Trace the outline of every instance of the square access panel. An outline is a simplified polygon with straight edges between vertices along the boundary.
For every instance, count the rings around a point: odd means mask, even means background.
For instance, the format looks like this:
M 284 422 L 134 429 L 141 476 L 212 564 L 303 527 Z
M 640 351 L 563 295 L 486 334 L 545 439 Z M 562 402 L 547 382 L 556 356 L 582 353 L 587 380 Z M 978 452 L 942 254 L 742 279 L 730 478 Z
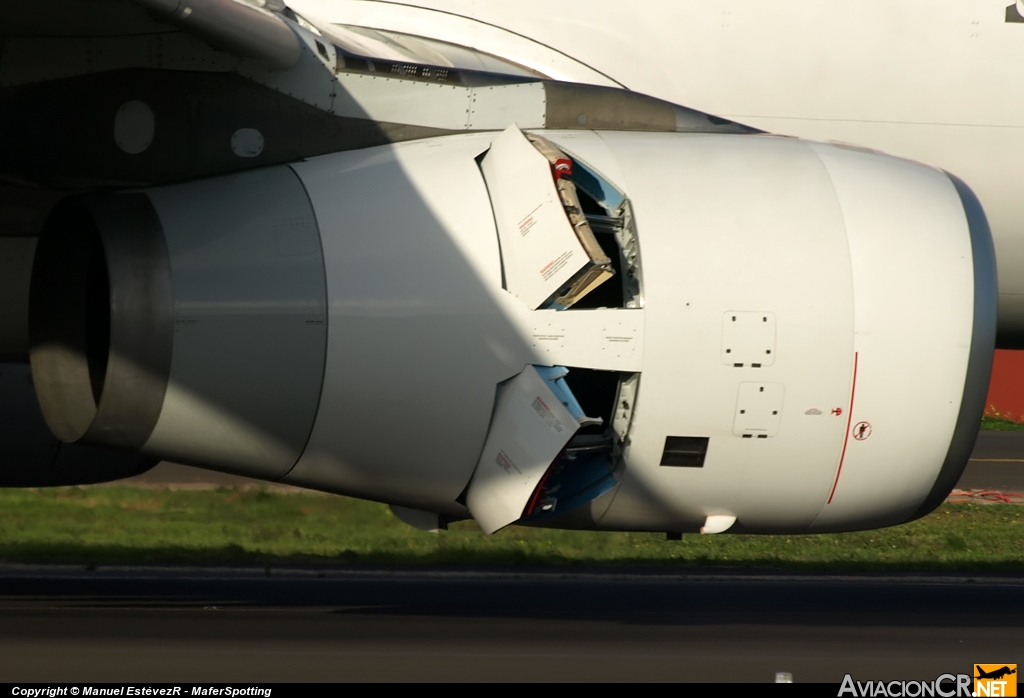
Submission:
M 723 363 L 738 368 L 757 368 L 772 365 L 775 357 L 776 341 L 776 322 L 773 313 L 748 311 L 728 311 L 723 316 L 723 324 L 721 358 Z
M 694 467 L 699 468 L 703 467 L 709 441 L 709 437 L 691 437 L 667 436 L 660 465 L 664 466 L 685 467 Z
M 747 438 L 767 438 L 776 436 L 780 425 L 784 399 L 784 385 L 780 383 L 760 383 L 749 382 L 740 384 L 739 389 L 733 431 L 736 436 Z

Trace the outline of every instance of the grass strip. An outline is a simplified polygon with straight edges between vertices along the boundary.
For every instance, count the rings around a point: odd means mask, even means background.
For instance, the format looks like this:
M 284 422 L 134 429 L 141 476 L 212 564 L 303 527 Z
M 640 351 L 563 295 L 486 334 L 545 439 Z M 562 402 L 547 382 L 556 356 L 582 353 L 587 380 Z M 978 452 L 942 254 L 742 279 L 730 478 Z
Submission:
M 412 529 L 393 517 L 385 505 L 317 493 L 278 493 L 261 489 L 157 490 L 115 486 L 0 490 L 0 559 L 8 561 L 101 564 L 341 563 L 513 565 L 517 564 L 608 565 L 747 566 L 799 569 L 1024 571 L 1024 506 L 947 503 L 929 517 L 901 526 L 869 532 L 796 536 L 685 536 L 682 541 L 666 541 L 664 534 L 561 531 L 513 526 L 486 538 L 471 521 L 456 523 L 446 532 L 431 534 Z
M 997 413 L 994 415 L 987 414 L 982 417 L 980 429 L 984 431 L 1024 431 L 1024 423 L 1013 421 Z

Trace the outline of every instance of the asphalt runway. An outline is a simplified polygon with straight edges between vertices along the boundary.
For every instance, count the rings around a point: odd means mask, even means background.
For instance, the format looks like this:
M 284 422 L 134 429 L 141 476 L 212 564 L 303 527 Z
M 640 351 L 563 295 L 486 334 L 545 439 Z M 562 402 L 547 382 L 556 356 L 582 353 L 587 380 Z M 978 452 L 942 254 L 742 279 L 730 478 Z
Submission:
M 943 673 L 970 673 L 973 663 L 1024 663 L 1024 579 L 949 577 L 797 576 L 644 572 L 485 571 L 145 570 L 97 570 L 0 567 L 0 682 L 102 682 L 439 681 L 727 681 L 773 682 L 777 672 L 790 672 L 796 682 L 840 682 L 846 672 L 858 680 L 931 680 Z

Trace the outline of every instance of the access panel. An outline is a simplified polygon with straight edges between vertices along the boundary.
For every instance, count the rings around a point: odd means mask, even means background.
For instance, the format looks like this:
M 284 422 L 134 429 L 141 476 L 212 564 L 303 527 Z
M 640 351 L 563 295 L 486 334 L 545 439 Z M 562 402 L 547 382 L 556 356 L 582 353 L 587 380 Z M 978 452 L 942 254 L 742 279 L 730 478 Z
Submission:
M 554 392 L 536 366 L 528 366 L 524 371 L 501 386 L 487 440 L 467 492 L 467 507 L 484 532 L 490 534 L 519 519 L 545 473 L 579 428 L 577 420 Z
M 497 137 L 480 164 L 493 208 L 500 244 L 506 290 L 524 301 L 530 309 L 569 307 L 614 275 L 612 264 L 596 239 L 581 209 L 575 186 L 569 177 L 572 173 L 573 161 L 544 138 L 534 137 L 531 142 L 514 124 Z

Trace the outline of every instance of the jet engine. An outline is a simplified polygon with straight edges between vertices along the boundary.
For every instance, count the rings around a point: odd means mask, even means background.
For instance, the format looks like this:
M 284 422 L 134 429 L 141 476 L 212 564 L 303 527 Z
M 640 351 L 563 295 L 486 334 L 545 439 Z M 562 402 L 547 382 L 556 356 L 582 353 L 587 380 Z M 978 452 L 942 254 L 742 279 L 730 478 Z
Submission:
M 35 253 L 28 318 L 31 372 L 44 421 L 63 444 L 110 449 L 386 502 L 402 517 L 430 529 L 471 516 L 489 533 L 512 523 L 619 530 L 785 532 L 844 530 L 897 524 L 931 511 L 953 487 L 972 448 L 986 393 L 995 333 L 995 266 L 985 216 L 967 186 L 940 170 L 852 148 L 757 134 L 521 130 L 445 136 L 332 154 L 207 180 L 66 199 L 51 213 Z

